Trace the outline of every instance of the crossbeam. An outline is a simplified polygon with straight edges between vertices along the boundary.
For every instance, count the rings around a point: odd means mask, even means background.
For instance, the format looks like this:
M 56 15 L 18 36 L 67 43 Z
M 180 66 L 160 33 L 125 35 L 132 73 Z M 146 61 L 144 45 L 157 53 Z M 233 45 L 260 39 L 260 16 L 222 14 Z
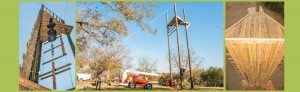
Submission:
M 55 71 L 57 71 L 71 65 L 71 63 L 69 63 L 67 64 L 55 69 Z M 42 77 L 46 75 L 51 73 L 53 71 L 49 71 L 43 74 L 39 75 L 39 77 Z
M 57 48 L 58 47 L 62 45 L 58 45 L 56 46 L 51 49 L 44 51 L 44 53 L 46 53 L 52 50 L 53 49 Z
M 43 63 L 41 64 L 44 65 L 53 61 L 67 55 L 68 54 L 64 54 L 62 55 L 57 57 Z
M 67 68 L 65 69 L 55 73 L 55 75 L 59 74 L 66 71 L 71 69 L 72 68 Z M 53 75 L 48 75 L 48 76 L 41 78 L 41 80 L 51 77 Z
M 177 30 L 171 30 L 168 32 L 168 36 L 170 36 Z
M 49 43 L 51 42 L 48 41 L 43 44 L 45 45 Z M 56 35 L 56 40 L 58 38 Z
M 284 39 L 280 38 L 226 38 L 226 42 L 233 41 L 231 42 L 244 43 L 284 43 Z

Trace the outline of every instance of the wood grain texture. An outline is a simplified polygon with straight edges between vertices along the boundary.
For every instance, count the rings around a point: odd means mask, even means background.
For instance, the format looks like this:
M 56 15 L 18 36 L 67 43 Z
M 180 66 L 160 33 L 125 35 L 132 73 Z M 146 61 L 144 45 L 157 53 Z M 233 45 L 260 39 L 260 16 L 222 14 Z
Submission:
M 284 30 L 283 26 L 270 17 L 264 13 L 262 8 L 260 6 L 257 12 L 255 7 L 251 7 L 253 8 L 248 8 L 248 12 L 249 14 L 244 17 L 236 23 L 234 24 L 226 30 L 226 48 L 233 60 L 232 61 L 243 79 L 247 81 L 250 85 L 259 86 L 264 85 L 272 76 L 283 58 L 284 54 Z
M 25 78 L 20 77 L 19 80 L 19 84 L 27 88 L 34 90 L 51 90 L 47 88 L 38 84 L 31 81 Z

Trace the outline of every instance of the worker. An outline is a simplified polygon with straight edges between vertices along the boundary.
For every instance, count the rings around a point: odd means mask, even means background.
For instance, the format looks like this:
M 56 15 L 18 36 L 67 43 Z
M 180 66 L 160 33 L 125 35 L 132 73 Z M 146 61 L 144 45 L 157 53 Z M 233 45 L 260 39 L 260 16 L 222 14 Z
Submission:
M 145 80 L 148 81 L 148 77 L 147 79 L 146 75 L 144 75 Z
M 98 86 L 100 91 L 101 86 L 101 78 L 103 75 L 103 71 L 100 71 L 98 74 L 97 78 L 96 82 L 97 80 L 96 85 L 96 91 L 98 88 Z
M 168 84 L 166 85 L 171 86 L 172 86 L 172 81 L 169 77 L 168 80 Z
M 183 78 L 184 77 L 185 67 L 181 67 L 183 68 L 180 68 L 180 76 Z

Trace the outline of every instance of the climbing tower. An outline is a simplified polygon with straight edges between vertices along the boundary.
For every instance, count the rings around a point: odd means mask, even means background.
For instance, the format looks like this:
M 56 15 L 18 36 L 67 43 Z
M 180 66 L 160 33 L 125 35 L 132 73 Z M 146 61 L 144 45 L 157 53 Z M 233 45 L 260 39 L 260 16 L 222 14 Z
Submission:
M 53 88 L 51 89 L 56 89 L 55 79 L 55 75 L 70 70 L 70 67 L 66 67 L 72 65 L 69 63 L 66 64 L 61 66 L 54 66 L 55 60 L 56 60 L 63 57 L 67 55 L 65 46 L 68 44 L 72 51 L 71 53 L 67 53 L 73 56 L 75 56 L 75 48 L 70 35 L 73 28 L 73 26 L 65 24 L 65 21 L 53 12 L 43 5 L 42 4 L 38 14 L 38 15 L 32 30 L 30 36 L 26 45 L 26 51 L 23 55 L 23 62 L 20 68 L 20 85 L 28 90 L 39 90 L 43 89 L 46 90 L 47 88 L 40 87 L 40 85 L 38 85 L 40 79 L 41 80 L 51 77 L 54 79 L 53 82 Z M 48 33 L 49 29 L 47 26 L 49 23 L 50 19 L 54 21 L 53 22 L 57 25 L 53 28 L 58 33 L 54 36 L 57 38 L 55 43 L 58 43 L 53 45 L 54 42 L 48 42 Z M 41 59 L 42 55 L 48 53 L 52 53 L 54 57 L 51 59 L 47 60 Z M 52 66 L 52 71 L 41 72 L 41 66 Z M 68 43 L 64 43 L 62 35 L 66 35 L 68 40 L 67 39 Z M 46 47 L 51 47 L 52 44 L 52 48 L 47 50 L 44 50 L 41 48 Z M 58 49 L 62 49 L 60 51 L 54 52 Z M 27 84 L 30 83 L 32 84 Z

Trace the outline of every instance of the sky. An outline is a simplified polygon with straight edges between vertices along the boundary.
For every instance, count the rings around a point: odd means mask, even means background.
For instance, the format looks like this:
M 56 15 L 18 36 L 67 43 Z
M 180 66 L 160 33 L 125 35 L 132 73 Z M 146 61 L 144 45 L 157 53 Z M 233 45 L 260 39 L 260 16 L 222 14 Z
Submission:
M 207 69 L 210 67 L 223 67 L 224 61 L 224 15 L 223 2 L 176 2 L 177 9 L 177 13 L 183 20 L 183 10 L 185 7 L 187 21 L 191 23 L 188 29 L 188 33 L 190 48 L 195 51 L 197 56 L 205 58 L 205 61 L 202 62 L 201 66 L 203 69 Z M 151 58 L 152 61 L 157 61 L 156 66 L 157 64 L 158 72 L 169 72 L 168 53 L 168 43 L 166 27 L 166 12 L 168 12 L 169 20 L 174 16 L 174 6 L 173 2 L 156 2 L 155 5 L 156 17 L 147 21 L 150 23 L 151 27 L 158 30 L 158 34 L 154 35 L 146 31 L 141 31 L 137 25 L 132 23 L 126 23 L 129 27 L 129 34 L 123 41 L 126 47 L 131 50 L 131 55 L 133 58 L 132 63 L 137 64 L 139 58 L 146 56 Z M 180 43 L 181 49 L 183 49 L 187 52 L 186 38 L 185 33 L 184 26 L 180 26 L 179 29 Z M 170 46 L 172 50 L 177 52 L 177 44 L 176 31 L 170 37 Z
M 26 49 L 26 44 L 28 40 L 34 24 L 38 15 L 39 10 L 41 6 L 42 2 L 21 2 L 19 8 L 19 64 L 21 65 L 23 62 L 22 55 L 25 53 Z M 68 63 L 69 63 L 73 64 L 72 65 L 66 68 L 72 67 L 70 68 L 72 69 L 62 73 L 56 75 L 57 86 L 57 90 L 63 90 L 73 88 L 75 87 L 75 81 L 74 77 L 75 73 L 75 60 L 66 35 L 63 35 L 63 39 L 65 48 L 66 50 L 67 56 L 55 60 L 55 67 L 59 67 Z M 75 11 L 74 3 L 63 3 L 65 2 L 57 3 L 52 3 L 46 2 L 48 3 L 43 3 L 46 7 L 52 11 L 60 17 L 65 21 L 65 24 L 75 26 L 75 15 L 74 11 Z M 44 62 L 51 59 L 56 57 L 62 55 L 62 51 L 60 47 L 56 49 L 54 49 L 55 54 L 53 58 L 50 51 L 50 53 L 42 54 L 41 57 L 41 62 Z M 52 77 L 43 80 L 39 79 L 39 84 L 48 88 L 52 89 Z M 52 69 L 51 64 L 52 63 L 47 63 L 49 64 L 41 65 L 39 74 L 42 74 L 51 70 Z M 51 48 L 51 44 L 47 44 L 42 46 L 42 51 L 45 51 Z M 74 44 L 75 46 L 75 29 L 73 29 L 71 35 Z M 53 42 L 53 45 L 56 46 L 60 43 L 59 39 Z M 47 30 L 43 30 L 41 31 L 45 31 Z

